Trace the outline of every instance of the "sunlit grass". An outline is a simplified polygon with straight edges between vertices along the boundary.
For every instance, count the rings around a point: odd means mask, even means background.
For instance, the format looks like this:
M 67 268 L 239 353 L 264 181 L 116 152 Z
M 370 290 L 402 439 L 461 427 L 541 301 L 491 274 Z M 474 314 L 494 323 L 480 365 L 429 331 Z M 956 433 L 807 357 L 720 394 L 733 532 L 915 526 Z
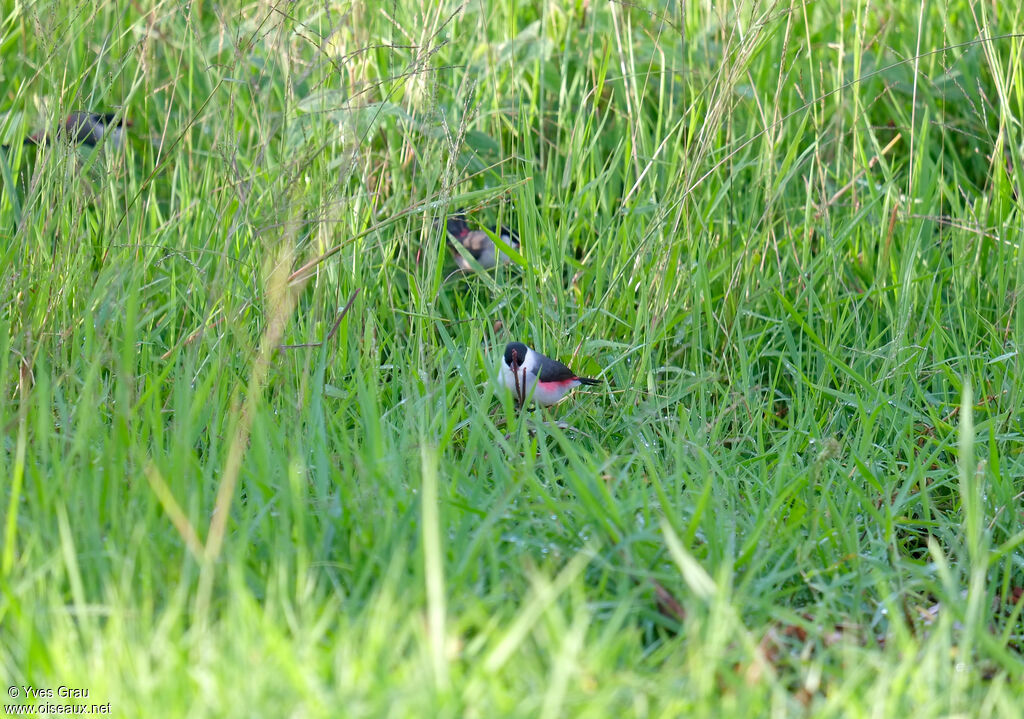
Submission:
M 0 18 L 1 142 L 0 424 L 4 429 L 0 603 L 0 667 L 9 687 L 81 687 L 121 716 L 218 716 L 1017 716 L 1022 697 L 1022 376 L 1020 147 L 1021 11 L 947 2 L 937 6 L 718 6 L 509 3 L 302 4 L 153 6 L 35 4 Z M 505 342 L 516 338 L 605 381 L 548 410 L 517 410 L 491 380 Z M 484 275 L 457 273 L 440 229 L 446 213 L 463 209 L 475 225 L 513 224 L 522 239 L 521 257 Z M 128 147 L 21 146 L 22 137 L 80 108 L 122 111 L 133 124 Z

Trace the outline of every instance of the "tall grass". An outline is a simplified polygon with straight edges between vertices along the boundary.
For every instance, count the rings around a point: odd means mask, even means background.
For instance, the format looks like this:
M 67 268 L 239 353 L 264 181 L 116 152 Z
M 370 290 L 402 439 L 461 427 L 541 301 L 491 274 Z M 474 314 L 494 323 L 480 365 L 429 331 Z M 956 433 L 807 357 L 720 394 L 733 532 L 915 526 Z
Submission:
M 937 4 L 410 3 L 34 4 L 9 7 L 0 21 L 0 229 L 0 401 L 3 550 L 0 554 L 0 669 L 11 703 L 26 702 L 26 688 L 78 687 L 121 716 L 1017 716 L 1022 693 L 1022 516 L 1021 227 L 1022 10 L 953 0 Z M 549 410 L 517 410 L 492 381 L 503 344 L 515 338 L 606 382 Z M 440 227 L 457 208 L 481 225 L 501 221 L 519 230 L 522 255 L 486 274 L 456 274 Z M 133 122 L 127 147 L 21 146 L 22 137 L 80 108 L 117 111 Z

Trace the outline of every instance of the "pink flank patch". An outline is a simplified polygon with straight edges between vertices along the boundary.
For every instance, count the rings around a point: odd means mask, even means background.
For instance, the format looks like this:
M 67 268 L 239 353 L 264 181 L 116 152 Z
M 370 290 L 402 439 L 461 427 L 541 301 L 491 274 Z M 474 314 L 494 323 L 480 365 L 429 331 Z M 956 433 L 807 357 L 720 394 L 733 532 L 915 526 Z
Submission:
M 578 381 L 575 377 L 569 379 L 558 381 L 539 381 L 538 386 L 545 389 L 551 390 L 564 388 Z
M 551 405 L 558 402 L 574 387 L 580 384 L 578 378 L 571 378 L 564 380 L 544 382 L 543 381 L 537 382 L 533 392 L 533 397 L 536 402 L 543 405 Z

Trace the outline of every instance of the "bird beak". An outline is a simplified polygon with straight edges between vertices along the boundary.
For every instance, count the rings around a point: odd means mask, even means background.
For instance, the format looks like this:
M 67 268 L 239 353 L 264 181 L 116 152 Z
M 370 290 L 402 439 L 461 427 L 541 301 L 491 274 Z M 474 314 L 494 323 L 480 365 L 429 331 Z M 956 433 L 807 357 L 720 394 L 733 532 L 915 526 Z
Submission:
M 522 381 L 520 384 L 520 374 L 519 372 L 520 366 L 517 353 L 513 350 L 511 368 L 514 376 L 515 384 L 515 391 L 520 407 L 525 401 L 525 386 L 526 372 L 524 367 L 522 373 Z

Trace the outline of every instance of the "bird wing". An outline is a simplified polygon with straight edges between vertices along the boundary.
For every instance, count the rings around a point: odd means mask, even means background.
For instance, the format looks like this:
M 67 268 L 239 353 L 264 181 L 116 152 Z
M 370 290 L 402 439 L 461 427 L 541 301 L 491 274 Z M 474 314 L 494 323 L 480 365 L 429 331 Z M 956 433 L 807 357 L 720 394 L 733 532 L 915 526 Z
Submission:
M 557 361 L 539 354 L 539 365 L 537 373 L 538 379 L 543 382 L 558 382 L 577 379 L 577 375 L 569 367 Z

